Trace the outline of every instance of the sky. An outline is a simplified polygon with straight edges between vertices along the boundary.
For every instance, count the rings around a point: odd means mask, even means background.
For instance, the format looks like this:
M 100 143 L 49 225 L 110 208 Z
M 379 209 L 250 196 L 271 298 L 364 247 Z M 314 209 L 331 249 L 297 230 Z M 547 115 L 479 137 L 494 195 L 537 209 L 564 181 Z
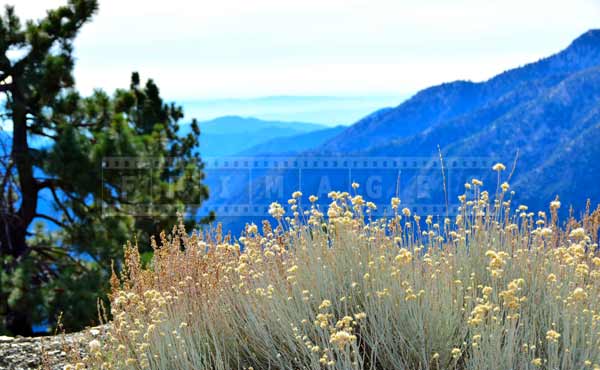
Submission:
M 85 25 L 75 44 L 77 61 L 75 73 L 78 88 L 85 94 L 98 86 L 108 91 L 128 85 L 130 73 L 134 70 L 157 81 L 164 96 L 184 100 L 257 97 L 286 95 L 299 96 L 404 96 L 430 85 L 458 79 L 484 80 L 504 70 L 530 62 L 558 51 L 586 30 L 600 26 L 600 0 L 355 0 L 159 0 L 100 0 L 100 9 L 92 23 Z M 0 0 L 0 3 L 12 3 L 23 18 L 36 18 L 44 15 L 44 9 L 67 2 L 63 0 Z

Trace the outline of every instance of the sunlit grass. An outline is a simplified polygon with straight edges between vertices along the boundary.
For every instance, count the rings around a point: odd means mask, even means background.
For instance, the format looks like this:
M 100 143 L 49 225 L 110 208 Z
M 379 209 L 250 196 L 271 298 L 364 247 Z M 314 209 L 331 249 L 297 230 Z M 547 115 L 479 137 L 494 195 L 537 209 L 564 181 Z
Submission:
M 320 210 L 313 195 L 303 208 L 299 191 L 290 198 L 288 214 L 278 203 L 271 206 L 270 213 L 276 220 L 275 224 L 249 225 L 238 240 L 229 240 L 216 233 L 210 235 L 188 234 L 181 226 L 168 237 L 163 235 L 154 246 L 155 252 L 150 269 L 142 269 L 136 246 L 126 247 L 126 264 L 120 279 L 113 278 L 112 309 L 113 319 L 107 340 L 91 343 L 89 354 L 78 367 L 117 369 L 476 369 L 600 369 L 600 257 L 596 254 L 600 214 L 587 212 L 580 221 L 558 222 L 559 201 L 552 202 L 548 212 L 530 212 L 525 206 L 513 207 L 508 184 L 503 183 L 494 196 L 483 190 L 483 184 L 476 180 L 466 185 L 459 216 L 452 218 L 413 215 L 396 197 L 390 201 L 390 217 L 371 221 L 369 214 L 375 205 L 364 201 L 356 185 L 352 194 L 333 191 L 329 208 Z

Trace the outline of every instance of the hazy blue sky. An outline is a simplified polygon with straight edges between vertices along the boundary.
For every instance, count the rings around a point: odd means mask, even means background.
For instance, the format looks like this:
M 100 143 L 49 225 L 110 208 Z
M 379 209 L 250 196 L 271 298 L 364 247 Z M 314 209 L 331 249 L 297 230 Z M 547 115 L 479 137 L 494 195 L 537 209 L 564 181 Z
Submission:
M 76 77 L 79 88 L 86 93 L 94 87 L 113 88 L 127 85 L 130 72 L 137 69 L 145 77 L 152 76 L 169 98 L 184 99 L 289 95 L 403 95 L 433 84 L 456 79 L 482 80 L 507 69 L 558 51 L 587 29 L 600 26 L 600 1 L 596 0 L 358 0 L 167 0 L 100 0 L 100 12 L 92 23 L 85 26 L 76 44 L 77 56 Z M 44 10 L 67 0 L 1 0 L 16 5 L 18 14 L 28 17 L 40 17 Z

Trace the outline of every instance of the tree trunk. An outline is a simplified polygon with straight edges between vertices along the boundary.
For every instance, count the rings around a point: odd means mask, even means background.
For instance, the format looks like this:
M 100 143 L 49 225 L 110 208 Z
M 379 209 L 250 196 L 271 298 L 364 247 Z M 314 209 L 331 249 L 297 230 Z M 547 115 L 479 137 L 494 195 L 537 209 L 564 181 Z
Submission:
M 30 312 L 15 310 L 9 310 L 6 316 L 6 327 L 9 332 L 13 335 L 18 335 L 26 337 L 29 337 L 33 335 L 31 316 Z
M 27 251 L 26 236 L 27 226 L 22 223 L 18 215 L 4 215 L 3 219 L 0 222 L 0 254 L 13 257 L 14 264 L 20 258 L 25 255 Z
M 33 170 L 33 162 L 29 150 L 27 135 L 27 115 L 25 98 L 22 93 L 20 81 L 15 81 L 12 93 L 13 103 L 12 102 L 13 137 L 12 158 L 16 165 L 20 190 L 21 200 L 21 204 L 18 213 L 19 218 L 18 222 L 20 227 L 16 228 L 26 230 L 34 219 L 37 207 L 38 195 L 38 189 Z M 15 246 L 26 248 L 17 252 L 22 255 L 28 247 L 24 244 Z
M 0 256 L 8 256 L 12 257 L 9 263 L 4 262 L 4 267 L 10 276 L 20 261 L 29 252 L 27 242 L 27 231 L 36 214 L 39 189 L 33 174 L 33 162 L 29 150 L 27 136 L 27 116 L 26 103 L 21 81 L 14 77 L 11 92 L 12 101 L 10 105 L 12 113 L 13 129 L 13 139 L 11 151 L 11 158 L 14 162 L 17 170 L 20 195 L 20 206 L 17 212 L 3 215 L 0 225 Z M 5 296 L 2 303 L 6 315 L 6 327 L 14 335 L 31 335 L 32 331 L 31 315 L 33 308 L 28 305 L 24 294 L 24 301 L 9 306 Z M 13 201 L 7 198 L 8 203 Z
M 26 228 L 13 214 L 13 217 L 0 221 L 0 254 L 13 257 L 10 262 L 4 264 L 3 268 L 7 270 L 10 277 L 14 272 L 19 260 L 23 257 L 28 250 L 26 242 Z M 3 294 L 0 298 L 2 307 L 0 308 L 0 312 L 5 312 L 5 323 L 6 329 L 13 335 L 32 336 L 32 332 L 31 309 L 34 307 L 29 307 L 26 303 L 16 302 L 15 307 L 9 306 L 8 296 Z M 13 289 L 21 289 L 21 287 L 13 287 Z

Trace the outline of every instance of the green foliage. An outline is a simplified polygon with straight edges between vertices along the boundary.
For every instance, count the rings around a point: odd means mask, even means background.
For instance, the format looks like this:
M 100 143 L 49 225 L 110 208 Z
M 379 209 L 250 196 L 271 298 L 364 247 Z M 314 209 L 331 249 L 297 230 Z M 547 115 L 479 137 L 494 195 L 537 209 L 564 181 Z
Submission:
M 0 20 L 0 82 L 0 90 L 6 97 L 1 113 L 12 124 L 11 143 L 3 148 L 0 175 L 0 264 L 2 273 L 0 283 L 0 331 L 29 335 L 33 323 L 46 322 L 53 326 L 59 313 L 64 311 L 65 327 L 70 331 L 94 323 L 97 316 L 96 299 L 105 294 L 113 260 L 119 267 L 125 242 L 134 238 L 143 246 L 149 246 L 150 236 L 174 226 L 179 212 L 194 216 L 198 207 L 208 196 L 208 189 L 201 183 L 204 178 L 202 161 L 197 153 L 200 132 L 197 122 L 193 119 L 191 132 L 186 135 L 177 134 L 184 115 L 181 107 L 163 102 L 158 86 L 150 79 L 143 85 L 138 74 L 133 72 L 129 87 L 117 90 L 112 96 L 98 89 L 90 97 L 81 97 L 74 87 L 73 71 L 73 41 L 80 28 L 91 19 L 97 8 L 97 0 L 70 0 L 67 5 L 48 12 L 44 19 L 22 23 L 9 6 Z M 107 157 L 153 158 L 159 165 L 130 180 L 136 186 L 128 186 L 126 173 L 103 171 L 103 160 Z M 139 214 L 131 211 L 131 205 L 160 204 L 160 212 Z M 43 213 L 38 202 L 42 196 L 53 201 L 54 211 Z M 33 223 L 42 220 L 56 225 L 59 230 L 51 232 Z M 15 50 L 23 55 L 15 60 L 6 56 Z M 31 142 L 41 140 L 44 144 L 32 146 Z

